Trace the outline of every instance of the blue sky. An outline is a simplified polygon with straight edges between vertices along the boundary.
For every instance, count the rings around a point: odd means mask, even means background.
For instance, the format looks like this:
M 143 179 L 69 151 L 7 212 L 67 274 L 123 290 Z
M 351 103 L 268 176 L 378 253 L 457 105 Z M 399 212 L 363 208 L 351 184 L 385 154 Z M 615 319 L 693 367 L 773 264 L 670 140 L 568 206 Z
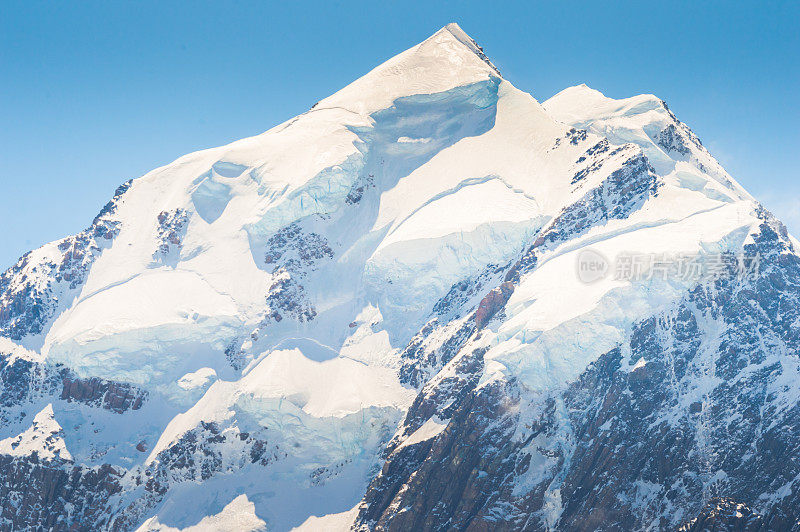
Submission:
M 688 123 L 735 178 L 787 222 L 794 233 L 800 236 L 800 173 L 794 156 L 800 151 L 800 31 L 800 2 L 552 2 L 243 2 L 5 2 L 0 3 L 0 224 L 0 270 L 10 265 L 27 250 L 85 228 L 120 183 L 187 153 L 259 133 L 301 112 L 386 59 L 424 39 L 453 20 L 479 42 L 507 79 L 542 101 L 565 87 L 583 82 L 616 98 L 648 92 L 665 99 L 679 118 Z

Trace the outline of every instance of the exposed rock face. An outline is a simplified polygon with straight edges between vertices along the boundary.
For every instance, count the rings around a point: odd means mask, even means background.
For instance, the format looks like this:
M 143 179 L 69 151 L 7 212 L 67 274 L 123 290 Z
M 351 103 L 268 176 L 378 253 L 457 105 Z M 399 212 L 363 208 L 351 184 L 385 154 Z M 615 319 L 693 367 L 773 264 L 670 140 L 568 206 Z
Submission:
M 159 244 L 157 249 L 153 254 L 153 259 L 158 263 L 166 263 L 173 264 L 177 262 L 183 245 L 183 241 L 189 220 L 189 215 L 184 209 L 175 209 L 171 211 L 164 211 L 160 212 L 157 218 L 158 226 L 158 240 Z
M 570 128 L 563 137 L 557 138 L 553 147 L 556 148 L 561 145 L 562 141 L 566 141 L 570 144 L 577 146 L 580 142 L 585 141 L 588 137 L 588 132 L 583 129 Z
M 0 455 L 0 496 L 5 502 L 0 509 L 0 530 L 31 530 L 34 523 L 43 530 L 64 530 L 89 531 L 101 529 L 114 530 L 110 525 L 111 509 L 109 502 L 121 491 L 120 476 L 117 470 L 110 466 L 90 468 L 58 462 L 39 461 L 36 457 L 25 459 Z
M 415 387 L 420 387 L 451 361 L 476 330 L 474 319 L 457 319 L 443 325 L 436 321 L 429 322 L 418 334 L 414 336 L 401 354 L 403 364 L 400 374 L 401 381 Z M 443 332 L 435 336 L 431 333 L 438 329 Z M 444 337 L 443 341 L 436 337 Z
M 269 265 L 276 264 L 280 262 L 287 268 L 299 269 L 312 266 L 318 261 L 326 257 L 333 258 L 333 252 L 324 238 L 316 233 L 305 233 L 298 224 L 292 224 L 279 231 L 268 240 L 267 247 L 268 251 L 265 256 L 265 263 Z
M 345 199 L 345 203 L 352 205 L 359 203 L 362 199 L 367 190 L 375 187 L 373 174 L 369 174 L 366 178 L 361 179 L 360 182 L 356 183 L 352 188 Z
M 645 157 L 629 149 L 634 152 L 625 162 L 622 168 L 612 173 L 600 186 L 593 189 L 581 199 L 563 210 L 551 224 L 550 229 L 536 240 L 534 247 L 545 244 L 551 245 L 584 234 L 588 229 L 613 219 L 623 219 L 641 206 L 651 196 L 657 194 L 659 184 L 653 169 Z M 611 152 L 606 158 L 607 160 L 626 150 L 620 149 Z
M 61 400 L 82 402 L 89 405 L 98 406 L 118 413 L 122 413 L 128 410 L 138 410 L 147 397 L 147 392 L 126 383 L 119 383 L 97 378 L 82 379 L 65 375 L 62 380 L 63 386 L 61 394 Z
M 32 522 L 54 530 L 66 529 L 82 531 L 103 530 L 130 530 L 140 519 L 142 514 L 160 502 L 170 487 L 183 482 L 201 482 L 217 475 L 235 472 L 248 467 L 264 467 L 288 455 L 279 446 L 273 445 L 255 435 L 238 431 L 222 430 L 214 424 L 205 424 L 196 430 L 189 432 L 158 456 L 158 461 L 147 467 L 136 467 L 129 470 L 108 465 L 96 467 L 79 466 L 60 459 L 44 461 L 35 456 L 28 459 L 0 455 L 0 472 L 3 480 L 0 484 L 0 496 L 14 504 L 5 504 L 0 511 L 0 530 L 14 530 L 27 529 Z M 135 497 L 126 503 L 125 495 Z
M 481 329 L 494 317 L 497 312 L 501 310 L 513 293 L 514 289 L 514 285 L 509 281 L 504 281 L 500 286 L 490 291 L 481 301 L 475 315 L 475 324 L 477 329 Z
M 66 367 L 12 357 L 0 351 L 0 377 L 3 385 L 0 389 L 0 418 L 7 416 L 14 408 L 53 396 L 68 402 L 75 402 L 112 411 L 118 413 L 139 409 L 147 398 L 149 393 L 128 383 L 121 383 L 98 378 L 80 378 Z
M 482 293 L 487 286 L 497 282 L 507 267 L 491 265 L 477 276 L 462 280 L 454 284 L 446 294 L 433 305 L 433 312 L 441 319 L 446 319 L 459 318 L 474 305 L 474 299 Z
M 284 268 L 277 268 L 273 271 L 276 279 L 270 287 L 266 302 L 271 311 L 266 318 L 279 322 L 287 315 L 301 322 L 313 320 L 317 313 L 313 305 L 309 300 L 303 287 L 292 274 L 291 272 Z
M 406 420 L 406 433 L 412 433 L 433 415 L 448 419 L 448 426 L 437 437 L 412 445 L 399 448 L 390 444 L 387 450 L 387 459 L 382 470 L 369 487 L 358 520 L 361 530 L 407 530 L 444 528 L 486 530 L 503 527 L 501 523 L 494 522 L 487 513 L 499 489 L 509 488 L 502 483 L 514 469 L 513 448 L 505 445 L 507 432 L 513 429 L 514 417 L 512 413 L 518 408 L 512 390 L 492 387 L 476 391 L 477 375 L 482 366 L 482 352 L 478 351 L 465 356 L 455 367 L 464 375 L 442 382 L 442 389 L 423 391 L 412 407 Z M 440 408 L 450 402 L 451 408 Z
M 765 530 L 769 530 L 764 522 L 763 517 L 757 514 L 745 504 L 739 503 L 727 498 L 716 498 L 711 500 L 698 516 L 679 528 L 679 532 L 698 532 L 713 531 L 726 532 L 730 531 L 753 532 Z M 784 523 L 783 526 L 789 529 L 790 523 Z
M 57 372 L 50 371 L 38 362 L 23 359 L 13 358 L 8 354 L 0 352 L 0 377 L 2 384 L 0 388 L 0 418 L 7 422 L 6 414 L 14 407 L 26 403 L 37 398 L 43 398 L 55 393 L 59 390 L 60 379 Z
M 625 158 L 621 168 L 615 171 L 598 186 L 587 193 L 577 201 L 564 208 L 554 220 L 548 224 L 524 254 L 506 273 L 504 280 L 517 283 L 522 275 L 533 270 L 538 262 L 538 257 L 547 249 L 551 249 L 561 243 L 584 234 L 592 228 L 614 219 L 623 219 L 641 207 L 647 199 L 657 195 L 660 183 L 646 158 L 631 145 L 621 146 L 607 153 L 604 143 L 600 142 L 584 153 L 592 155 L 593 162 L 573 178 L 573 185 L 590 173 L 598 171 L 614 157 L 620 156 Z M 583 155 L 578 162 L 585 164 Z
M 668 151 L 673 151 L 681 155 L 687 155 L 691 152 L 683 138 L 678 132 L 677 127 L 673 124 L 671 124 L 659 133 L 657 143 L 664 149 Z
M 391 530 L 455 528 L 472 530 L 525 529 L 605 530 L 676 527 L 696 516 L 686 530 L 789 530 L 800 520 L 795 490 L 786 491 L 800 476 L 800 468 L 792 457 L 800 453 L 800 435 L 786 428 L 800 424 L 800 408 L 781 383 L 798 377 L 792 362 L 800 351 L 800 263 L 782 226 L 763 211 L 761 231 L 746 251 L 761 256 L 761 271 L 756 279 L 739 278 L 733 257 L 720 276 L 695 288 L 673 309 L 638 323 L 626 346 L 607 352 L 559 394 L 520 401 L 515 382 L 475 387 L 477 379 L 463 380 L 482 366 L 479 355 L 462 353 L 449 378 L 425 387 L 407 415 L 404 432 L 408 435 L 433 415 L 450 420 L 447 428 L 436 437 L 394 452 L 388 446 L 386 464 L 367 492 L 358 521 L 363 529 Z M 436 409 L 441 404 L 460 405 L 453 411 Z M 721 497 L 748 503 L 719 502 Z
M 280 322 L 286 314 L 301 322 L 312 320 L 316 315 L 316 311 L 307 297 L 301 281 L 309 271 L 313 271 L 321 260 L 333 258 L 334 254 L 325 238 L 315 232 L 306 232 L 297 224 L 292 224 L 279 231 L 268 240 L 265 258 L 266 265 L 275 265 L 272 271 L 275 279 L 270 288 L 267 298 L 267 304 L 271 311 L 267 317 Z

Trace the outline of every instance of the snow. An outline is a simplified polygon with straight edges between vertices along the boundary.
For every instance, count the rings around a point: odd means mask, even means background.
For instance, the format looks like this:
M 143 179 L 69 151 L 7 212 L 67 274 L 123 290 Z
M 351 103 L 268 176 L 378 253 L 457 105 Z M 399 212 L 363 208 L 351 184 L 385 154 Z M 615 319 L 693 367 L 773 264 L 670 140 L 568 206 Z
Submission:
M 353 332 L 344 342 L 340 351 L 340 356 L 357 361 L 370 366 L 377 365 L 388 367 L 394 367 L 397 362 L 397 349 L 393 348 L 388 332 L 380 328 L 383 318 L 378 308 L 369 304 L 358 315 L 352 323 L 356 326 Z
M 488 264 L 504 264 L 517 254 L 543 224 L 537 203 L 520 192 L 511 189 L 497 178 L 464 186 L 453 193 L 447 194 L 424 205 L 387 235 L 370 258 L 366 267 L 367 283 L 385 292 L 391 305 L 417 310 L 424 309 L 426 304 L 430 304 L 430 294 L 444 294 L 455 282 L 478 273 Z
M 188 373 L 180 378 L 177 383 L 180 387 L 186 390 L 202 387 L 211 380 L 216 379 L 216 373 L 213 368 L 204 367 L 196 371 Z
M 45 357 L 38 352 L 28 349 L 7 338 L 0 336 L 0 353 L 8 356 L 7 361 L 8 365 L 13 365 L 16 360 L 25 360 L 40 363 L 44 361 Z
M 0 440 L 0 454 L 18 457 L 28 456 L 36 453 L 41 460 L 52 460 L 57 459 L 72 461 L 72 456 L 67 450 L 63 437 L 63 432 L 62 428 L 55 419 L 52 403 L 43 408 L 35 417 L 30 428 L 17 436 Z
M 225 184 L 216 182 L 206 178 L 195 190 L 192 194 L 192 200 L 196 210 L 203 220 L 210 224 L 215 222 L 223 213 L 231 199 L 231 188 Z
M 272 348 L 286 337 L 307 336 L 338 351 L 346 338 L 330 329 L 352 321 L 355 310 L 374 303 L 384 316 L 383 358 L 417 326 L 431 306 L 456 282 L 482 271 L 489 264 L 503 264 L 519 252 L 546 220 L 554 216 L 573 195 L 567 176 L 584 146 L 551 147 L 569 128 L 552 120 L 535 100 L 501 79 L 457 26 L 449 26 L 418 46 L 393 59 L 304 114 L 258 136 L 183 157 L 136 180 L 119 205 L 117 215 L 124 222 L 112 246 L 99 257 L 74 304 L 57 318 L 45 337 L 42 353 L 54 362 L 67 364 L 82 375 L 163 387 L 205 366 L 222 375 L 227 364 L 223 351 L 237 339 L 246 338 L 262 319 L 273 276 L 264 259 L 267 241 L 277 230 L 297 221 L 316 228 L 337 248 L 337 261 L 302 283 L 317 308 L 319 326 L 301 334 L 287 323 L 272 326 L 273 342 L 252 349 Z M 178 209 L 188 212 L 189 221 L 174 265 L 153 265 L 152 255 L 158 247 L 158 214 Z M 374 175 L 375 194 L 355 211 L 344 202 L 352 190 L 369 175 Z M 349 280 L 333 287 L 323 277 Z
M 285 398 L 313 417 L 343 417 L 369 407 L 390 407 L 409 404 L 416 393 L 401 386 L 392 369 L 370 366 L 343 357 L 318 362 L 306 357 L 299 349 L 273 351 L 240 382 L 240 392 L 256 398 Z
M 266 523 L 255 515 L 255 505 L 248 499 L 247 495 L 243 494 L 234 499 L 217 514 L 205 517 L 195 525 L 179 528 L 163 525 L 159 522 L 157 517 L 149 518 L 143 525 L 138 528 L 136 532 L 253 532 L 264 529 Z
M 248 166 L 226 161 L 218 161 L 212 165 L 212 172 L 220 177 L 229 178 L 235 178 L 240 176 L 247 168 Z
M 485 356 L 486 364 L 483 383 L 504 376 L 515 376 L 529 388 L 540 391 L 557 388 L 576 378 L 590 362 L 624 341 L 632 325 L 674 301 L 692 286 L 693 280 L 663 279 L 656 277 L 640 280 L 615 279 L 613 271 L 599 282 L 583 283 L 575 272 L 578 256 L 583 246 L 571 243 L 568 249 L 545 257 L 534 271 L 524 277 L 506 305 L 506 320 L 498 327 L 493 336 L 485 335 L 491 347 Z M 587 236 L 593 251 L 611 259 L 629 251 L 656 256 L 667 254 L 696 254 L 740 250 L 748 232 L 756 230 L 759 223 L 751 203 L 743 201 L 729 204 L 676 221 L 625 232 L 613 232 L 603 237 Z M 621 223 L 627 224 L 637 221 L 636 215 Z
M 539 214 L 538 204 L 532 199 L 506 185 L 500 179 L 489 176 L 486 181 L 467 184 L 453 192 L 424 205 L 392 231 L 380 244 L 378 251 L 398 242 L 438 238 L 460 232 L 472 232 L 482 225 L 491 223 L 501 225 L 505 222 L 511 223 L 530 222 Z
M 395 225 L 403 221 L 428 201 L 446 194 L 456 192 L 466 184 L 475 184 L 476 180 L 502 179 L 509 189 L 522 192 L 540 203 L 540 210 L 551 212 L 563 206 L 564 195 L 569 194 L 569 180 L 557 177 L 554 170 L 569 168 L 580 153 L 579 149 L 569 145 L 556 152 L 548 151 L 555 139 L 566 133 L 567 128 L 554 121 L 531 96 L 521 92 L 506 81 L 501 81 L 498 90 L 497 111 L 493 128 L 481 135 L 464 138 L 452 146 L 437 153 L 430 161 L 404 178 L 382 196 L 380 211 L 374 227 L 382 227 L 394 220 Z M 553 209 L 545 209 L 544 201 L 550 201 Z M 504 157 L 494 157 L 501 151 Z
M 396 452 L 405 447 L 411 446 L 436 437 L 447 427 L 449 420 L 446 422 L 439 419 L 438 417 L 434 416 L 426 421 L 423 425 L 402 442 L 395 450 Z
M 341 357 L 318 361 L 308 357 L 298 348 L 274 350 L 267 355 L 241 379 L 235 382 L 216 381 L 190 411 L 175 417 L 166 428 L 148 458 L 149 462 L 187 431 L 199 425 L 201 421 L 221 421 L 231 418 L 238 407 L 261 417 L 274 408 L 279 416 L 284 411 L 302 413 L 312 418 L 343 418 L 373 408 L 406 409 L 416 395 L 414 390 L 403 387 L 393 369 Z
M 176 379 L 179 375 L 174 375 L 175 359 L 184 356 L 180 347 L 199 342 L 220 350 L 228 343 L 240 321 L 237 305 L 228 295 L 217 292 L 198 274 L 190 271 L 158 269 L 144 272 L 126 281 L 82 298 L 71 309 L 60 316 L 47 338 L 42 351 L 50 360 L 66 364 L 83 376 L 97 376 L 142 384 L 163 378 Z
M 566 208 L 583 198 L 627 161 L 643 153 L 659 175 L 659 191 L 624 220 L 611 220 L 552 247 L 542 247 L 536 267 L 522 278 L 506 306 L 504 318 L 489 325 L 469 347 L 488 346 L 482 382 L 513 377 L 528 391 L 550 393 L 576 377 L 598 356 L 624 341 L 635 321 L 668 307 L 690 287 L 686 282 L 646 279 L 634 282 L 613 278 L 614 270 L 592 283 L 583 283 L 576 274 L 577 257 L 588 250 L 610 260 L 627 251 L 646 254 L 709 253 L 739 250 L 757 223 L 754 201 L 652 94 L 615 101 L 585 86 L 566 89 L 543 104 L 502 78 L 473 41 L 453 23 L 420 44 L 387 61 L 305 113 L 256 136 L 180 158 L 137 179 L 118 205 L 120 232 L 94 263 L 84 284 L 58 302 L 55 321 L 40 338 L 19 343 L 0 337 L 0 351 L 18 359 L 63 364 L 82 377 L 99 377 L 140 386 L 151 394 L 154 409 L 102 420 L 103 434 L 78 433 L 66 439 L 77 457 L 103 446 L 108 461 L 150 464 L 189 431 L 215 421 L 222 431 L 260 430 L 292 453 L 284 462 L 174 487 L 142 530 L 247 530 L 256 529 L 345 530 L 352 524 L 365 486 L 380 464 L 378 459 L 418 392 L 400 383 L 401 350 L 430 317 L 433 306 L 454 284 L 514 262 Z M 72 459 L 50 405 L 23 434 L 0 441 L 0 453 Z M 305 243 L 324 241 L 331 253 L 286 272 L 264 259 L 272 236 L 295 223 Z M 267 303 L 278 274 L 297 283 L 316 316 L 300 321 Z M 184 211 L 188 221 L 168 265 L 152 260 L 160 242 L 159 213 Z M 437 437 L 449 422 L 433 416 L 400 443 L 399 449 Z M 621 149 L 607 156 L 577 184 L 572 179 L 590 164 L 584 155 L 604 140 Z M 537 451 L 521 487 L 537 482 L 555 462 Z M 545 512 L 553 524 L 563 508 L 557 478 L 545 493 Z M 658 136 L 673 126 L 686 144 L 686 153 L 660 145 Z M 56 263 L 62 257 L 55 243 L 32 252 L 31 263 Z M 58 413 L 65 426 L 78 427 L 89 420 L 77 408 Z M 147 456 L 132 450 L 141 436 L 155 443 Z M 28 266 L 21 272 L 42 288 L 48 280 Z M 232 364 L 225 350 L 242 347 L 243 363 Z M 312 485 L 309 474 L 321 469 L 331 477 Z M 444 334 L 423 339 L 428 347 L 446 340 Z M 464 323 L 464 318 L 441 326 L 449 333 Z M 283 312 L 280 322 L 267 316 L 275 309 Z
M 543 107 L 556 119 L 578 128 L 583 128 L 607 138 L 613 144 L 633 143 L 640 146 L 659 174 L 687 188 L 701 190 L 708 196 L 721 201 L 752 200 L 751 196 L 727 173 L 705 148 L 692 142 L 684 127 L 668 110 L 660 99 L 650 93 L 619 100 L 606 97 L 600 92 L 583 84 L 565 89 L 543 103 Z M 682 133 L 689 154 L 669 152 L 657 143 L 658 136 L 667 126 L 672 126 Z
M 326 515 L 321 517 L 311 516 L 299 526 L 292 529 L 292 532 L 344 532 L 349 531 L 354 523 L 358 513 L 358 507 L 355 507 L 348 511 L 339 513 Z
M 440 92 L 499 75 L 495 68 L 481 59 L 473 42 L 455 23 L 451 23 L 423 42 L 390 59 L 335 94 L 319 102 L 313 111 L 339 107 L 361 114 L 366 114 L 389 107 L 397 98 L 411 94 L 428 94 Z
M 456 282 L 480 272 L 488 264 L 504 264 L 523 249 L 540 227 L 577 196 L 568 176 L 572 176 L 575 159 L 598 139 L 591 138 L 582 146 L 565 143 L 553 150 L 556 140 L 567 134 L 568 128 L 549 117 L 535 99 L 502 80 L 498 88 L 497 111 L 493 128 L 482 135 L 466 137 L 438 153 L 383 194 L 373 229 L 391 228 L 367 263 L 365 282 L 379 302 L 383 313 L 391 321 L 429 309 L 434 294 L 440 298 Z M 592 179 L 594 184 L 617 168 L 612 163 L 605 166 Z

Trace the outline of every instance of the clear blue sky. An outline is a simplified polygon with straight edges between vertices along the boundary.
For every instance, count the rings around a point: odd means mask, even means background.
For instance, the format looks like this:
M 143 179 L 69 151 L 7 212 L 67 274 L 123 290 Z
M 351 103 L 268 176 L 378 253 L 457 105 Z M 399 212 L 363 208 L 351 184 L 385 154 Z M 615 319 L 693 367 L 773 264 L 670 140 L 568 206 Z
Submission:
M 24 251 L 83 229 L 122 182 L 187 153 L 255 134 L 299 113 L 388 58 L 422 40 L 450 21 L 456 21 L 483 46 L 507 79 L 542 101 L 568 86 L 584 82 L 614 98 L 648 92 L 660 96 L 688 124 L 737 179 L 800 234 L 800 174 L 796 160 L 800 147 L 800 2 L 654 2 L 574 2 L 564 1 L 415 3 L 411 2 L 40 2 L 0 2 L 0 246 L 0 270 L 11 264 Z

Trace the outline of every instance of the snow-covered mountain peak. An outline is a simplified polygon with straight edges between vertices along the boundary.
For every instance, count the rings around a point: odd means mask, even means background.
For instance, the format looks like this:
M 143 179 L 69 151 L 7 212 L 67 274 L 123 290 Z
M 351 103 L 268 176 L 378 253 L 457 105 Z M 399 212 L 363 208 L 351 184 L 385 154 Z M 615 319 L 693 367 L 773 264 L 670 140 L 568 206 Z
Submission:
M 367 114 L 390 106 L 396 98 L 417 94 L 429 94 L 446 91 L 456 87 L 487 80 L 492 77 L 500 77 L 500 73 L 483 52 L 481 47 L 455 23 L 450 23 L 419 44 L 391 58 L 341 90 L 316 104 L 315 109 L 342 108 L 361 114 Z
M 581 84 L 563 90 L 541 104 L 552 117 L 574 127 L 584 129 L 605 137 L 614 144 L 633 143 L 640 147 L 660 175 L 681 187 L 701 191 L 708 197 L 723 201 L 749 200 L 753 199 L 722 167 L 703 145 L 697 135 L 684 123 L 679 120 L 663 100 L 652 94 L 644 94 L 622 99 L 611 98 L 585 84 Z
M 591 88 L 585 82 L 577 85 L 565 88 L 549 99 L 552 105 L 556 105 L 556 102 L 564 102 L 563 105 L 566 111 L 569 103 L 579 102 L 582 108 L 596 105 L 599 103 L 609 100 L 601 91 Z
M 492 68 L 498 76 L 502 76 L 497 68 L 485 54 L 483 48 L 456 23 L 452 22 L 443 27 L 437 34 L 446 31 L 463 44 Z
M 561 120 L 568 123 L 581 123 L 591 119 L 596 119 L 612 115 L 619 116 L 631 116 L 645 113 L 649 111 L 659 111 L 667 109 L 663 101 L 653 94 L 642 94 L 627 98 L 619 99 L 610 98 L 600 91 L 583 83 L 578 85 L 566 88 L 547 100 L 545 105 L 549 112 Z
M 438 522 L 402 522 L 425 514 L 415 509 L 444 500 L 448 519 L 480 515 L 513 523 L 505 509 L 545 524 L 579 522 L 586 512 L 562 502 L 561 491 L 580 501 L 584 470 L 598 462 L 581 456 L 579 447 L 612 433 L 622 435 L 603 449 L 635 449 L 647 431 L 637 412 L 648 409 L 664 419 L 687 419 L 691 424 L 712 414 L 704 373 L 726 365 L 726 381 L 750 363 L 737 354 L 778 346 L 752 363 L 786 368 L 786 383 L 798 383 L 796 361 L 775 358 L 796 351 L 800 322 L 794 303 L 775 309 L 777 299 L 792 297 L 800 264 L 784 230 L 729 177 L 686 125 L 652 94 L 616 100 L 584 85 L 568 88 L 542 104 L 501 77 L 478 45 L 454 23 L 394 57 L 304 113 L 257 136 L 188 155 L 123 185 L 86 230 L 33 251 L 0 276 L 0 479 L 0 494 L 21 492 L 19 510 L 0 524 L 20 528 L 46 504 L 59 525 L 85 523 L 95 529 L 146 530 L 223 521 L 242 511 L 256 529 L 289 530 L 315 515 L 360 522 L 364 529 L 394 520 L 389 530 L 440 528 Z M 614 410 L 594 427 L 578 430 L 605 379 L 611 405 L 632 405 L 631 436 L 601 428 L 626 411 Z M 630 515 L 643 522 L 636 479 L 645 455 L 603 500 L 630 506 Z M 744 252 L 761 254 L 770 277 L 763 277 L 755 291 L 727 273 Z M 66 484 L 31 472 L 33 451 L 71 479 L 75 491 L 39 498 Z M 692 511 L 702 485 L 690 479 L 679 503 Z M 677 481 L 658 477 L 660 465 L 646 483 L 648 498 Z M 797 390 L 775 380 L 776 400 L 796 405 Z M 719 274 L 708 292 L 698 266 Z M 451 496 L 427 488 L 439 482 L 460 490 Z M 616 460 L 602 471 L 624 470 L 628 461 Z M 763 325 L 763 336 L 749 337 L 752 323 Z M 468 522 L 444 521 L 447 527 L 467 529 Z M 600 277 L 581 276 L 583 264 Z M 649 437 L 661 442 L 662 424 Z M 14 479 L 35 479 L 32 489 Z M 740 337 L 722 338 L 726 328 Z

